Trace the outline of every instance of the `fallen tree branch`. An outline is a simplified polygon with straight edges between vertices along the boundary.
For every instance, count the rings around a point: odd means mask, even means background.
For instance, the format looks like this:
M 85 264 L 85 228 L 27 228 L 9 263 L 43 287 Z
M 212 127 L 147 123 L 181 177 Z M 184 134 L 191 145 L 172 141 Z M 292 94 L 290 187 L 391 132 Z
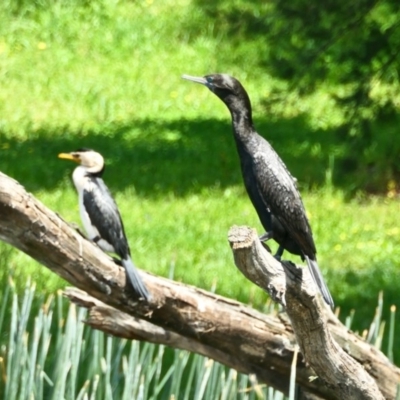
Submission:
M 255 283 L 264 290 L 276 292 L 276 286 L 285 286 L 280 280 L 286 281 L 286 311 L 289 317 L 298 343 L 304 358 L 326 386 L 332 388 L 337 392 L 340 399 L 383 399 L 382 394 L 374 380 L 363 367 L 344 351 L 333 338 L 327 324 L 327 314 L 331 312 L 320 300 L 307 269 L 301 268 L 290 262 L 285 262 L 281 264 L 272 257 L 261 244 L 255 230 L 247 227 L 232 227 L 228 235 L 234 255 L 236 266 Z M 284 278 L 278 274 L 279 266 L 287 271 Z M 271 278 L 278 277 L 277 282 L 271 283 Z M 250 271 L 258 271 L 252 275 Z M 304 274 L 307 279 L 302 279 Z
M 126 285 L 124 272 L 106 255 L 91 243 L 80 236 L 64 221 L 28 193 L 15 181 L 0 173 L 0 238 L 23 251 L 75 286 L 118 311 L 110 313 L 110 309 L 97 313 L 104 321 L 97 326 L 110 333 L 121 334 L 121 326 L 125 326 L 135 318 L 148 323 L 142 324 L 140 330 L 134 330 L 131 325 L 130 338 L 151 341 L 157 339 L 157 343 L 173 344 L 182 341 L 188 350 L 208 355 L 242 372 L 255 374 L 260 382 L 265 382 L 287 394 L 291 363 L 295 342 L 291 325 L 278 316 L 264 315 L 239 303 L 202 290 L 148 274 L 141 271 L 141 275 L 153 297 L 151 305 L 131 299 L 129 289 Z M 385 398 L 394 399 L 397 383 L 400 379 L 400 370 L 394 366 L 378 351 L 345 328 L 331 316 L 329 321 L 333 335 L 352 357 L 365 366 L 376 380 Z M 298 384 L 323 398 L 332 399 L 339 398 L 336 391 L 321 384 L 321 380 L 309 381 L 312 372 L 299 356 L 297 375 Z M 114 316 L 115 330 L 111 329 L 105 318 L 107 313 Z M 290 284 L 286 288 L 286 300 L 292 302 Z M 120 311 L 130 315 L 117 319 Z M 161 328 L 156 336 L 154 327 Z M 283 293 L 277 285 L 277 293 Z M 273 259 L 267 252 L 265 257 Z

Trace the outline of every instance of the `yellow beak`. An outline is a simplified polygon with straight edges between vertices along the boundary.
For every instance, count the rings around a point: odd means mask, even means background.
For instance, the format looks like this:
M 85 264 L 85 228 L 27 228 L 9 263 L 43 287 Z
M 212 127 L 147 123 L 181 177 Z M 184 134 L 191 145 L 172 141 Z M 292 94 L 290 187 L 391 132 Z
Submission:
M 62 159 L 71 160 L 75 162 L 80 163 L 80 159 L 76 156 L 71 153 L 60 153 L 58 156 L 58 158 Z

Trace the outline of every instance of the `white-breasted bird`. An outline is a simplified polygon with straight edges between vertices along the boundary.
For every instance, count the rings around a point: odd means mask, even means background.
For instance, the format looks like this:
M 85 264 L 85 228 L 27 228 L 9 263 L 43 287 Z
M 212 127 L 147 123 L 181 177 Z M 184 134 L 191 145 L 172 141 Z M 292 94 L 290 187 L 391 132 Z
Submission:
M 122 220 L 116 203 L 109 190 L 105 184 L 102 178 L 105 167 L 104 159 L 101 154 L 90 149 L 83 148 L 69 153 L 62 153 L 57 156 L 60 158 L 74 161 L 80 164 L 74 171 L 72 177 L 75 186 L 79 197 L 79 206 L 82 223 L 90 240 L 96 243 L 103 251 L 116 253 L 120 258 L 129 280 L 137 297 L 149 301 L 150 295 L 131 259 L 130 248 L 126 237 Z

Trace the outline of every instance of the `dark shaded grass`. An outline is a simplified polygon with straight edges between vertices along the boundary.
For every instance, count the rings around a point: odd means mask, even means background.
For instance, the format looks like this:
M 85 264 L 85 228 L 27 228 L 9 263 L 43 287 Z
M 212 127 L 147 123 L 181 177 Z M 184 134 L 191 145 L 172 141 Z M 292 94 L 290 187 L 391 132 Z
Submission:
M 203 119 L 194 120 L 180 119 L 171 121 L 153 120 L 134 120 L 129 123 L 119 124 L 109 124 L 99 130 L 77 132 L 61 128 L 27 132 L 25 140 L 10 137 L 4 133 L 0 133 L 4 137 L 0 149 L 0 165 L 3 172 L 17 179 L 29 190 L 52 190 L 59 184 L 60 178 L 70 173 L 71 166 L 57 159 L 57 154 L 83 147 L 93 148 L 103 154 L 109 167 L 106 173 L 108 185 L 114 190 L 118 191 L 133 185 L 138 195 L 150 197 L 172 192 L 176 195 L 181 196 L 215 186 L 223 188 L 242 184 L 239 163 L 233 139 L 229 120 Z M 298 181 L 300 186 L 304 188 L 323 184 L 330 157 L 336 153 L 338 158 L 344 152 L 343 147 L 336 139 L 333 132 L 313 132 L 306 129 L 306 121 L 301 118 L 273 122 L 260 119 L 257 124 L 258 129 L 273 145 Z

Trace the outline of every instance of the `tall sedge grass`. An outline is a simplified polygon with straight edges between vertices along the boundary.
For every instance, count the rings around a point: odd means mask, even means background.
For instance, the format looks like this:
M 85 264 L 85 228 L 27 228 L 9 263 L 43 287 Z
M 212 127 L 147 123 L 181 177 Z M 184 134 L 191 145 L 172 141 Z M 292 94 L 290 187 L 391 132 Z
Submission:
M 164 346 L 125 340 L 106 335 L 83 324 L 87 314 L 86 310 L 67 303 L 63 298 L 61 292 L 44 300 L 35 295 L 35 285 L 28 284 L 22 297 L 17 296 L 11 279 L 4 291 L 0 313 L 1 339 L 9 338 L 1 347 L 0 365 L 1 369 L 0 396 L 8 400 L 31 399 L 47 399 L 51 400 L 68 399 L 146 400 L 173 399 L 189 400 L 193 399 L 250 400 L 266 399 L 279 400 L 284 398 L 282 394 L 259 383 L 255 377 L 240 374 L 210 359 L 184 351 L 168 349 Z M 11 316 L 10 325 L 3 323 L 6 307 L 10 307 Z
M 92 400 L 101 399 L 135 400 L 183 399 L 257 400 L 262 399 L 279 400 L 284 399 L 283 394 L 258 382 L 254 375 L 242 375 L 210 359 L 179 350 L 173 350 L 161 345 L 155 345 L 116 338 L 92 329 L 84 324 L 87 311 L 65 301 L 60 291 L 54 296 L 43 299 L 35 294 L 35 285 L 28 283 L 21 299 L 17 294 L 11 277 L 5 288 L 0 311 L 0 333 L 2 340 L 0 363 L 0 396 L 6 400 L 41 399 L 57 400 L 62 399 Z M 381 319 L 383 303 L 380 295 L 376 314 L 369 331 L 365 333 L 366 339 L 379 348 L 382 342 L 385 325 Z M 295 397 L 296 352 L 293 361 L 289 400 Z M 389 337 L 394 335 L 394 309 L 389 324 Z M 10 324 L 4 323 L 7 307 L 11 310 Z M 274 306 L 270 302 L 265 311 L 271 311 Z M 388 351 L 389 357 L 394 351 L 389 345 Z

